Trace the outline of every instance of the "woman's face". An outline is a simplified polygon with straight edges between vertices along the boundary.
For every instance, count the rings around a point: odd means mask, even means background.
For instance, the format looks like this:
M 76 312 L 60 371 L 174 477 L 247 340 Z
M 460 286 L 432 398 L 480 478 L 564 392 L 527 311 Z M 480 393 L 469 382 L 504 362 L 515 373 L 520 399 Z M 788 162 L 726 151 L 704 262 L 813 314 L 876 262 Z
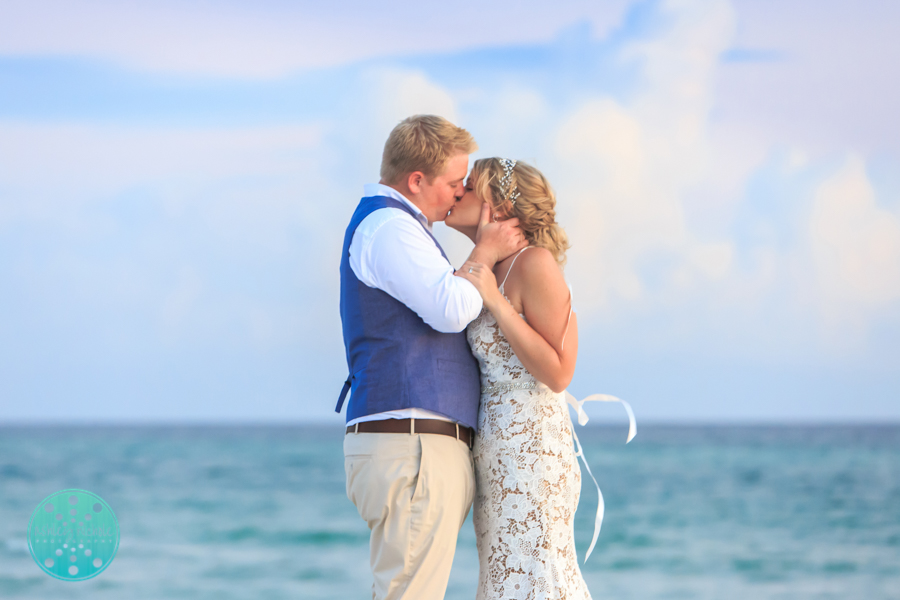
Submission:
M 466 181 L 464 194 L 456 202 L 451 208 L 445 220 L 445 224 L 468 235 L 471 231 L 472 236 L 477 228 L 482 209 L 483 201 L 477 198 L 472 186 L 473 180 L 471 174 Z

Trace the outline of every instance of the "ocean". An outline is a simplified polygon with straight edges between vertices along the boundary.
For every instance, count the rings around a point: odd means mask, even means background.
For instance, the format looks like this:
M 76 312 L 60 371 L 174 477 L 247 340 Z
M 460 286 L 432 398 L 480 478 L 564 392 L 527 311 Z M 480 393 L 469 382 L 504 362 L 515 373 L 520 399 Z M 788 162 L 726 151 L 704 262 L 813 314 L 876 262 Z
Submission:
M 13 426 L 0 426 L 0 599 L 30 599 L 334 599 L 369 598 L 368 530 L 345 495 L 341 426 L 279 425 Z M 576 430 L 606 499 L 606 514 L 596 549 L 582 569 L 594 599 L 877 599 L 900 598 L 900 425 L 719 425 L 639 425 L 637 438 L 625 446 L 626 427 L 586 426 Z M 31 514 L 46 496 L 67 488 L 80 488 L 101 496 L 115 512 L 120 528 L 120 545 L 112 564 L 98 576 L 82 582 L 59 581 L 43 573 L 29 554 L 26 533 Z M 460 534 L 447 600 L 473 599 L 479 570 L 470 514 Z M 590 542 L 597 496 L 582 465 L 583 488 L 575 528 L 580 562 Z

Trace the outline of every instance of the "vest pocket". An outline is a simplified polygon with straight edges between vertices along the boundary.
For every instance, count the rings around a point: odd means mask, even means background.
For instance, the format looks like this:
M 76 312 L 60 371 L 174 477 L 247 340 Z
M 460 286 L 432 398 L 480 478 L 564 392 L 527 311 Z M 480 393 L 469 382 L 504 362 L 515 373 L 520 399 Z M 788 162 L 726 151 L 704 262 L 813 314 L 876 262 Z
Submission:
M 416 478 L 416 482 L 413 488 L 410 503 L 415 502 L 418 496 L 422 494 L 424 486 L 427 484 L 423 475 L 423 468 L 425 465 L 425 444 L 422 443 L 421 436 L 413 436 L 412 438 L 418 446 L 418 464 Z

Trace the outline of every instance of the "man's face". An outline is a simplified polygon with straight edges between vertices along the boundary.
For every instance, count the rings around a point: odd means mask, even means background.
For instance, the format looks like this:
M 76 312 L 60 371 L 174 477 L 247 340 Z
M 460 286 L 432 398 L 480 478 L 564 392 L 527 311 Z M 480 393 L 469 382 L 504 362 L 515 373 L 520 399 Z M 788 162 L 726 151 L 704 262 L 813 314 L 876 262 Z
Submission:
M 468 154 L 460 153 L 450 158 L 443 173 L 434 177 L 430 183 L 425 178 L 422 182 L 420 195 L 423 201 L 420 207 L 427 218 L 432 222 L 445 220 L 448 212 L 454 205 L 457 199 L 465 193 L 464 183 L 468 169 Z

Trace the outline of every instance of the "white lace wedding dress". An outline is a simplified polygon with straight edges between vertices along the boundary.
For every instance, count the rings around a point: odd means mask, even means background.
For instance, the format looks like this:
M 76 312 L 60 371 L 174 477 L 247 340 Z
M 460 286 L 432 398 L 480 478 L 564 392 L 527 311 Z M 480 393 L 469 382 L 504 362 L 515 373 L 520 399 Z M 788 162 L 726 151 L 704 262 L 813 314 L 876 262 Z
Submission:
M 580 495 L 581 474 L 573 444 L 572 422 L 569 415 L 565 392 L 556 393 L 535 380 L 515 355 L 491 313 L 485 309 L 467 328 L 467 339 L 480 365 L 482 392 L 477 431 L 473 449 L 475 465 L 476 489 L 473 512 L 480 566 L 477 599 L 589 599 L 590 595 L 578 565 L 574 540 L 574 518 Z

